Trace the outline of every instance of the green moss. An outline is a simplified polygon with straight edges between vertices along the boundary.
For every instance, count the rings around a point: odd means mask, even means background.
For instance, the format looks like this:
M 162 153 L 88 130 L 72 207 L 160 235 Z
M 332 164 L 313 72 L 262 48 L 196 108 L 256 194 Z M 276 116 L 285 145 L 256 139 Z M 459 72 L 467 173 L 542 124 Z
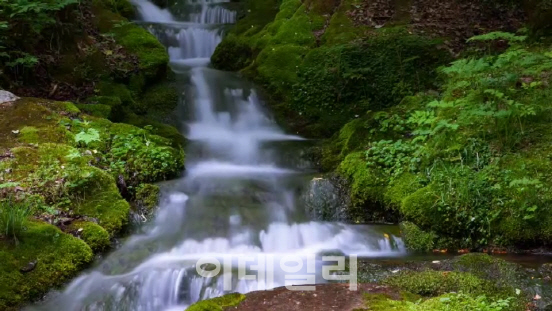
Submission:
M 400 207 L 400 211 L 405 218 L 423 227 L 431 227 L 434 220 L 433 216 L 435 212 L 436 204 L 438 198 L 432 186 L 428 186 L 418 190 L 412 194 L 404 198 Z
M 132 75 L 129 80 L 128 87 L 134 95 L 135 94 L 141 94 L 146 88 L 147 83 L 145 75 L 142 73 L 138 73 Z
M 368 167 L 366 161 L 364 152 L 356 152 L 347 156 L 338 168 L 338 172 L 345 177 L 351 182 L 351 200 L 354 205 L 362 205 L 368 202 L 381 202 L 386 184 L 387 179 L 378 172 Z
M 60 111 L 66 112 L 66 113 L 75 115 L 79 113 L 80 113 L 80 111 L 73 102 L 59 102 L 55 101 L 50 104 L 55 107 L 54 110 L 59 112 Z
M 54 226 L 39 222 L 29 222 L 23 235 L 20 242 L 16 247 L 0 240 L 0 310 L 16 310 L 28 301 L 40 298 L 52 287 L 59 286 L 82 269 L 94 259 L 91 249 L 82 241 L 64 233 Z M 32 262 L 36 262 L 36 266 L 32 271 L 25 273 L 19 271 Z
M 364 145 L 368 140 L 369 130 L 366 126 L 366 121 L 362 118 L 355 119 L 346 124 L 330 139 L 325 142 L 322 151 L 322 155 L 321 164 L 324 170 L 333 170 L 347 155 L 364 147 Z
M 130 205 L 121 196 L 113 178 L 110 174 L 96 167 L 89 167 L 80 173 L 85 179 L 79 186 L 81 200 L 77 200 L 77 204 L 72 208 L 77 215 L 87 216 L 97 219 L 99 224 L 111 235 L 113 235 L 122 229 L 127 223 L 130 210 Z
M 129 110 L 136 109 L 138 105 L 131 92 L 126 85 L 109 81 L 101 81 L 97 86 L 99 95 L 88 99 L 88 103 L 94 103 L 108 105 L 111 107 L 110 119 L 113 121 L 119 122 L 124 119 Z
M 135 17 L 135 10 L 132 4 L 127 0 L 94 0 L 95 4 L 103 7 L 115 13 L 117 13 L 126 18 L 131 19 Z
M 332 45 L 350 42 L 359 37 L 362 32 L 362 29 L 355 27 L 353 23 L 347 14 L 353 7 L 359 0 L 345 0 L 340 2 L 341 3 L 336 12 L 331 17 L 329 25 L 324 34 L 322 38 L 323 42 L 327 44 Z
M 241 35 L 247 35 L 251 36 L 262 30 L 265 26 L 273 20 L 279 10 L 280 0 L 267 0 L 263 1 L 253 0 L 245 0 L 245 16 L 239 20 L 235 26 L 231 31 L 231 33 Z
M 243 39 L 232 34 L 230 34 L 219 44 L 211 57 L 211 63 L 217 70 L 238 71 L 250 65 L 252 61 L 252 50 L 249 44 Z
M 279 93 L 288 93 L 293 85 L 297 82 L 297 69 L 301 63 L 302 58 L 308 50 L 309 48 L 290 44 L 269 46 L 260 53 L 256 61 L 258 65 L 257 70 L 260 77 L 266 84 L 269 88 Z
M 113 96 L 95 96 L 91 97 L 86 100 L 87 103 L 93 105 L 104 105 L 112 107 L 112 108 L 117 107 L 122 105 L 122 100 L 127 101 L 125 103 L 132 102 L 132 97 L 122 88 L 119 90 L 117 90 L 118 86 L 113 89 L 105 82 L 104 83 L 100 83 L 99 88 L 99 92 L 106 94 L 113 94 Z
M 499 294 L 508 293 L 513 294 L 513 289 L 506 289 L 498 287 L 492 282 L 479 278 L 472 274 L 463 272 L 435 271 L 427 271 L 419 272 L 405 271 L 389 277 L 382 282 L 383 284 L 396 287 L 409 292 L 423 296 L 436 296 L 452 292 L 461 292 L 466 294 L 495 296 Z
M 179 96 L 177 90 L 175 86 L 168 83 L 160 83 L 155 85 L 148 88 L 142 95 L 140 101 L 142 107 L 141 111 L 148 113 L 148 117 L 152 117 L 157 115 L 161 118 L 174 112 L 177 105 Z
M 417 226 L 410 222 L 402 222 L 400 225 L 402 235 L 406 248 L 412 251 L 417 252 L 429 252 L 435 249 L 435 242 L 438 237 L 435 233 L 431 232 L 426 232 L 422 230 Z
M 89 99 L 89 102 L 94 102 L 109 105 L 113 107 L 118 106 L 118 102 L 125 106 L 132 107 L 135 105 L 135 102 L 131 92 L 126 85 L 109 81 L 102 81 L 97 86 L 100 96 Z M 115 99 L 118 98 L 119 100 Z
M 202 301 L 195 303 L 185 310 L 188 311 L 216 311 L 220 310 L 221 311 L 229 307 L 233 307 L 239 305 L 242 301 L 246 299 L 245 295 L 238 293 L 233 293 L 225 295 L 224 296 Z
M 24 126 L 20 131 L 21 136 L 20 134 L 19 140 L 26 143 L 37 143 L 39 139 L 38 134 L 39 130 L 35 127 L 29 126 Z
M 160 188 L 156 185 L 150 184 L 142 184 L 137 187 L 136 194 L 136 200 L 144 207 L 149 210 L 151 210 L 156 207 L 159 201 L 160 192 Z
M 157 38 L 146 30 L 139 26 L 131 24 L 128 24 L 112 30 L 115 34 L 116 41 L 129 52 L 136 55 L 138 57 L 140 70 L 148 81 L 153 81 L 156 79 L 165 77 L 167 72 L 167 65 L 169 61 L 169 57 L 165 48 L 157 39 Z
M 393 180 L 389 185 L 385 192 L 384 197 L 384 201 L 386 204 L 388 206 L 399 209 L 404 199 L 415 192 L 422 187 L 420 180 L 420 176 L 415 175 L 411 173 L 403 173 L 398 177 Z
M 533 278 L 527 272 L 523 267 L 515 263 L 504 260 L 500 258 L 494 257 L 487 254 L 479 253 L 469 253 L 455 258 L 452 262 L 452 265 L 455 270 L 468 272 L 485 279 L 495 282 L 498 286 L 507 287 L 512 287 L 520 289 L 527 289 L 535 286 Z
M 470 295 L 462 293 L 452 293 L 442 295 L 437 297 L 424 300 L 421 299 L 416 301 L 396 300 L 389 296 L 381 294 L 365 294 L 365 303 L 367 310 L 378 311 L 385 311 L 389 310 L 402 311 L 432 311 L 455 310 L 521 310 L 522 305 L 517 304 L 509 297 L 505 297 L 489 298 L 484 295 Z
M 77 107 L 82 111 L 87 114 L 97 117 L 104 118 L 110 118 L 111 116 L 112 108 L 110 105 L 98 104 L 78 104 Z
M 273 37 L 270 43 L 271 45 L 286 44 L 292 44 L 307 47 L 313 47 L 315 44 L 315 38 L 312 32 L 315 27 L 306 12 L 306 7 L 303 5 L 297 9 L 291 18 L 280 26 L 277 32 Z M 297 1 L 294 0 L 290 1 L 284 1 L 282 7 L 288 2 L 291 2 L 290 7 L 295 7 Z M 276 18 L 277 21 L 280 17 L 280 13 L 287 14 L 287 11 L 282 11 L 282 9 Z
M 185 145 L 186 141 L 185 137 L 173 126 L 161 123 L 143 116 L 139 116 L 135 114 L 129 113 L 126 117 L 125 122 L 133 125 L 139 127 L 144 128 L 148 126 L 152 128 L 149 131 L 153 134 L 169 139 L 173 148 L 181 149 Z
M 97 224 L 92 222 L 82 221 L 78 221 L 73 223 L 72 223 L 69 229 L 75 234 L 79 236 L 84 242 L 86 242 L 95 253 L 105 251 L 105 250 L 110 247 L 110 236 L 108 232 L 102 227 Z

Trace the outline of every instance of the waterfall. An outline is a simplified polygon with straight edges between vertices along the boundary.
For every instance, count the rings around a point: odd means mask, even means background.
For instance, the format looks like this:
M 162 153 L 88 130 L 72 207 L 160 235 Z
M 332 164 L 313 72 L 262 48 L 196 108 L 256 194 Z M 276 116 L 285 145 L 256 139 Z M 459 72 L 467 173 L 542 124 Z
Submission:
M 209 58 L 221 40 L 222 28 L 218 24 L 235 22 L 236 14 L 222 6 L 224 1 L 189 1 L 179 4 L 188 8 L 189 14 L 174 17 L 169 10 L 160 9 L 147 0 L 133 0 L 143 21 L 155 23 L 159 27 L 154 33 L 167 42 L 173 68 L 185 88 L 183 95 L 187 113 L 181 116 L 188 140 L 186 176 L 175 183 L 160 205 L 155 219 L 143 228 L 142 233 L 132 236 L 118 249 L 102 260 L 97 267 L 74 280 L 64 290 L 31 309 L 75 311 L 80 310 L 131 310 L 141 311 L 182 310 L 194 302 L 234 291 L 245 292 L 292 284 L 303 284 L 305 279 L 287 280 L 283 265 L 289 258 L 313 263 L 314 272 L 307 266 L 299 267 L 292 275 L 312 274 L 317 282 L 321 282 L 322 254 L 331 253 L 365 257 L 398 256 L 405 252 L 401 239 L 387 227 L 305 221 L 304 208 L 297 207 L 300 187 L 309 181 L 308 174 L 300 167 L 282 166 L 282 144 L 286 142 L 305 143 L 303 138 L 283 132 L 265 111 L 256 92 L 247 82 L 233 74 L 209 69 Z M 198 260 L 211 258 L 228 264 L 231 272 L 239 268 L 243 260 L 249 259 L 245 266 L 249 278 L 235 274 L 203 276 L 196 271 Z

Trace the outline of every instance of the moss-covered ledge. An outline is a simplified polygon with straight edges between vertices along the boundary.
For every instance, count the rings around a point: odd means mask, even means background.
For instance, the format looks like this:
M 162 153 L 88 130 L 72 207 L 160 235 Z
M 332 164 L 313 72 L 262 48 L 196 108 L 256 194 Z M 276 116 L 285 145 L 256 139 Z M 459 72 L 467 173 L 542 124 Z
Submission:
M 0 104 L 0 112 L 3 117 L 0 121 L 0 209 L 0 216 L 23 207 L 28 211 L 29 219 L 22 219 L 21 229 L 13 234 L 0 233 L 0 310 L 16 310 L 25 302 L 38 298 L 52 287 L 61 285 L 93 260 L 93 254 L 109 250 L 110 240 L 122 230 L 128 222 L 132 201 L 137 200 L 151 209 L 155 206 L 158 193 L 152 183 L 178 176 L 184 166 L 184 152 L 180 146 L 174 146 L 172 141 L 135 126 L 117 123 L 82 113 L 74 104 L 35 98 L 23 98 L 16 101 Z M 4 217 L 0 217 L 0 225 L 5 225 Z

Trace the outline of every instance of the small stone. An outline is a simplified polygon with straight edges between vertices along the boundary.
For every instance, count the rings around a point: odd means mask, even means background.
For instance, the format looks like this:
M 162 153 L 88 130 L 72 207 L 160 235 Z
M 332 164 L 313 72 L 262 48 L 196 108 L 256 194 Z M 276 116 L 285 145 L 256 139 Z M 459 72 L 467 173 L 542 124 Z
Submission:
M 18 130 L 12 130 L 12 133 L 17 135 L 18 134 L 21 132 Z
M 79 233 L 80 233 L 85 229 L 81 228 L 80 228 L 76 231 Z
M 391 273 L 397 273 L 401 271 L 398 269 L 394 270 L 392 270 Z
M 86 155 L 90 155 L 91 156 L 92 155 L 92 151 L 88 150 L 87 150 L 83 153 Z
M 18 100 L 19 98 L 12 93 L 7 91 L 1 90 L 0 91 L 0 104 L 2 104 L 8 102 L 12 102 Z
M 27 273 L 35 269 L 37 264 L 37 263 L 36 259 L 35 261 L 29 262 L 26 266 L 21 268 L 20 271 L 23 273 Z
M 436 260 L 431 262 L 434 264 L 438 264 L 441 262 L 437 260 Z

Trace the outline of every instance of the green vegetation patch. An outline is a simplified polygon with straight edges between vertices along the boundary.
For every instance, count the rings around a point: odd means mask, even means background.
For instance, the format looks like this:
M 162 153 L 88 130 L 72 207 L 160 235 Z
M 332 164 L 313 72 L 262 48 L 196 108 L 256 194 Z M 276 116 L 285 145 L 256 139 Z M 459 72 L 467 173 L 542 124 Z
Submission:
M 92 250 L 82 241 L 70 235 L 64 233 L 54 226 L 39 222 L 25 222 L 26 229 L 22 233 L 18 243 L 16 244 L 0 239 L 0 310 L 18 310 L 20 305 L 34 299 L 41 298 L 50 288 L 62 285 L 66 281 L 77 273 L 93 260 Z
M 228 307 L 238 306 L 242 301 L 246 299 L 245 295 L 238 293 L 233 293 L 225 295 L 224 296 L 202 301 L 195 303 L 185 310 L 188 311 L 221 311 Z

